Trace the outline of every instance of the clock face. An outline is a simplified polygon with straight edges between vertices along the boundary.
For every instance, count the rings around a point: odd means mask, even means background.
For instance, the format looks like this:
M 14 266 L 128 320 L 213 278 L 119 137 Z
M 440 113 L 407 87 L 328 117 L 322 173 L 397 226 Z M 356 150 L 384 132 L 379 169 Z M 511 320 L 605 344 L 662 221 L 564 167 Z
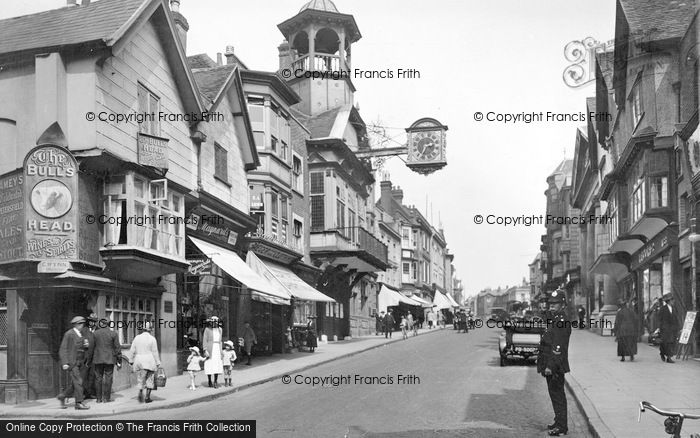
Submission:
M 413 155 L 416 160 L 425 161 L 432 161 L 439 157 L 441 152 L 441 137 L 439 131 L 426 131 L 422 132 L 418 132 L 414 133 L 413 142 Z

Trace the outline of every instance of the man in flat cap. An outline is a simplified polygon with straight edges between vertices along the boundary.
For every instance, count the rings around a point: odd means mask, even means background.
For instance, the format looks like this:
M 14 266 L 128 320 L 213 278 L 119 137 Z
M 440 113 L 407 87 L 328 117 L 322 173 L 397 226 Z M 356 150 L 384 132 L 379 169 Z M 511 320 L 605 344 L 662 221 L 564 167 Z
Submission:
M 670 292 L 662 296 L 662 304 L 657 314 L 657 326 L 659 330 L 661 340 L 660 351 L 661 360 L 670 363 L 674 363 L 672 356 L 674 355 L 676 338 L 679 327 L 676 311 L 672 306 L 673 296 Z
M 91 313 L 86 319 L 86 325 L 82 330 L 81 334 L 88 340 L 89 345 L 85 357 L 85 367 L 82 368 L 82 375 L 84 394 L 84 398 L 87 399 L 96 398 L 95 371 L 93 360 L 95 344 L 94 333 L 98 319 L 97 315 L 95 313 Z
M 61 407 L 65 409 L 65 398 L 74 396 L 76 401 L 75 406 L 75 410 L 85 410 L 90 408 L 83 403 L 84 400 L 82 374 L 86 359 L 86 352 L 90 346 L 88 340 L 82 334 L 86 321 L 84 317 L 76 316 L 70 321 L 73 327 L 65 332 L 59 351 L 59 357 L 63 370 L 68 372 L 69 377 L 66 383 L 66 387 L 57 397 L 61 403 Z
M 568 433 L 567 408 L 567 402 L 565 392 L 565 373 L 569 372 L 568 353 L 569 338 L 571 333 L 571 324 L 566 319 L 564 310 L 565 294 L 564 290 L 558 289 L 550 294 L 548 298 L 549 312 L 549 317 L 546 322 L 546 328 L 541 339 L 537 363 L 537 371 L 546 378 L 548 390 L 555 414 L 554 422 L 548 426 L 549 436 L 558 436 Z

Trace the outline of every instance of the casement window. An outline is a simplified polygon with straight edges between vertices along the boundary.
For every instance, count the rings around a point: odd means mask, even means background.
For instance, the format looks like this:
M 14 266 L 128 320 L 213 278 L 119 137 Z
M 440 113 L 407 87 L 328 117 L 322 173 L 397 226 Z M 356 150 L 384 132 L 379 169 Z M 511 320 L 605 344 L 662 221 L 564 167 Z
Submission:
M 618 209 L 617 194 L 615 193 L 610 197 L 608 205 L 608 211 L 607 216 L 611 218 L 609 225 L 609 231 L 610 245 L 616 241 L 620 231 L 619 227 L 620 225 L 618 213 Z
M 248 111 L 251 123 L 255 145 L 258 150 L 263 150 L 266 148 L 265 135 L 265 129 L 264 114 L 265 110 L 264 101 L 264 97 L 248 96 Z
M 304 248 L 303 235 L 303 223 L 301 219 L 295 218 L 293 221 L 293 234 L 295 243 L 297 248 L 302 249 Z
M 122 294 L 114 294 L 108 293 L 105 298 L 105 311 L 108 319 L 113 322 L 119 337 L 120 344 L 130 344 L 139 332 L 138 328 L 146 321 L 154 322 L 155 318 L 156 299 Z
M 411 231 L 410 227 L 402 227 L 402 246 L 405 247 L 409 247 L 410 245 L 410 239 Z
M 8 328 L 9 328 L 7 316 L 7 298 L 5 290 L 0 290 L 0 350 L 6 349 L 8 344 Z
M 337 219 L 336 227 L 341 230 L 341 234 L 345 232 L 345 206 L 343 202 L 339 200 L 337 200 L 336 205 L 336 221 Z
M 304 188 L 303 167 L 301 157 L 294 153 L 293 158 L 293 188 L 299 192 L 299 193 L 304 194 Z
M 417 279 L 417 263 L 415 262 L 411 262 L 411 271 L 412 275 L 411 276 L 413 281 L 416 281 Z
M 270 192 L 270 205 L 271 233 L 274 238 L 276 238 L 279 236 L 279 232 L 278 228 L 279 224 L 279 213 L 278 194 L 275 192 Z
M 145 134 L 160 137 L 161 135 L 161 130 L 159 118 L 160 106 L 160 100 L 158 96 L 140 83 L 137 84 L 138 113 L 143 115 L 143 122 L 139 124 L 139 132 Z
M 288 226 L 289 219 L 288 212 L 288 200 L 287 196 L 281 195 L 280 198 L 280 238 L 283 242 L 287 242 Z
M 273 152 L 277 153 L 278 147 L 278 140 L 276 137 L 272 136 L 271 137 L 270 148 L 272 152 Z
M 214 144 L 215 156 L 214 158 L 215 162 L 215 166 L 214 177 L 219 179 L 224 182 L 228 183 L 228 153 L 226 149 L 221 146 L 217 143 Z
M 633 87 L 632 91 L 630 95 L 630 103 L 632 122 L 632 128 L 634 129 L 638 124 L 643 114 L 643 104 L 641 94 L 641 79 Z
M 310 184 L 311 230 L 325 230 L 325 201 L 324 172 L 310 172 Z
M 631 224 L 635 223 L 641 218 L 645 211 L 645 186 L 643 178 L 639 178 L 633 188 L 630 200 L 631 220 Z
M 184 257 L 184 196 L 168 188 L 167 179 L 151 180 L 129 171 L 126 175 L 115 175 L 105 178 L 103 185 L 103 213 L 105 218 L 103 226 L 103 244 L 107 246 L 126 245 L 144 248 L 179 257 Z
M 650 177 L 650 191 L 651 189 L 650 198 L 650 208 L 657 208 L 668 207 L 668 177 Z

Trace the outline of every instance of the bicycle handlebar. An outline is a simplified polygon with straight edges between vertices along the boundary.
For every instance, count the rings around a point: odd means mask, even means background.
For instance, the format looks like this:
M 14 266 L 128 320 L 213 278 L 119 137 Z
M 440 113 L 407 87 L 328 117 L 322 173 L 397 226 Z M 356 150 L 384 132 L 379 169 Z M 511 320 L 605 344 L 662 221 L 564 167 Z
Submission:
M 646 401 L 642 401 L 640 404 L 640 416 L 641 418 L 641 413 L 648 409 L 661 415 L 671 417 L 680 417 L 686 419 L 700 419 L 700 415 L 685 414 L 685 413 L 669 411 L 665 411 L 655 407 L 655 406 L 650 403 Z

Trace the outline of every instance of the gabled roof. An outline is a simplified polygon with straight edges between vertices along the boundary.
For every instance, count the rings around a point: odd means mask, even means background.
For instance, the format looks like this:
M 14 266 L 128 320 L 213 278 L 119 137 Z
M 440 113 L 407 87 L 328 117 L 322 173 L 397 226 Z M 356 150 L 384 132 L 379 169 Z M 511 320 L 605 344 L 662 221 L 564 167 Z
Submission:
M 312 117 L 308 117 L 307 126 L 311 132 L 311 138 L 328 138 L 332 137 L 337 138 L 342 138 L 342 133 L 338 136 L 333 136 L 331 133 L 336 122 L 337 117 L 342 107 L 337 107 Z
M 134 19 L 135 15 L 147 5 L 152 0 L 100 0 L 85 6 L 70 6 L 43 12 L 0 20 L 0 54 L 71 45 L 95 41 L 109 41 L 125 23 Z
M 187 65 L 184 49 L 175 30 L 175 25 L 169 8 L 165 0 L 101 0 L 85 6 L 72 6 L 23 16 L 0 20 L 0 59 L 5 58 L 29 57 L 39 53 L 63 51 L 103 49 L 116 56 L 142 26 L 152 20 L 159 38 L 164 47 L 165 57 L 172 72 L 186 112 L 201 114 L 203 107 L 191 72 Z
M 695 13 L 695 6 L 693 0 L 619 0 L 629 25 L 629 30 L 632 38 L 640 37 L 647 41 L 657 41 L 672 38 L 679 38 L 684 35 Z
M 213 102 L 219 94 L 222 89 L 231 75 L 236 66 L 234 65 L 227 65 L 219 66 L 215 64 L 216 67 L 199 69 L 193 69 L 193 74 L 200 91 L 203 95 Z

